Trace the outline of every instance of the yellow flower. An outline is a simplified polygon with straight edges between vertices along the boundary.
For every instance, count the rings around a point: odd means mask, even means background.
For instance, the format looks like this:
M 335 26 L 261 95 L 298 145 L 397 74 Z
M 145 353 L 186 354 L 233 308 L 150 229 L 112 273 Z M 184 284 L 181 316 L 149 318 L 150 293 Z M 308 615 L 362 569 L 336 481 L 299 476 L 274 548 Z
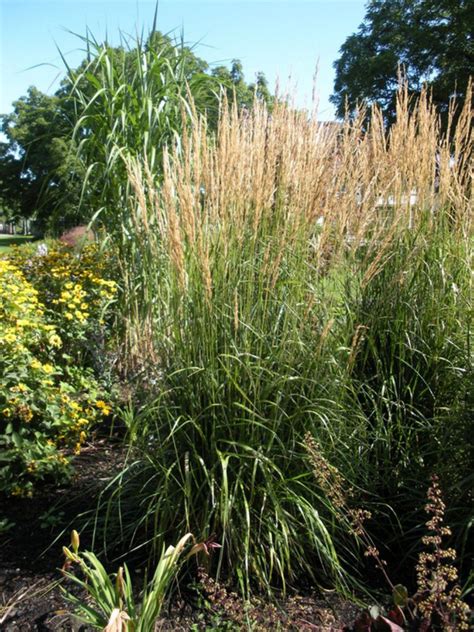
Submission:
M 67 282 L 64 287 L 67 289 L 72 289 L 74 284 L 71 282 Z
M 65 314 L 64 314 L 66 319 L 69 320 L 73 320 L 74 316 L 69 312 L 65 312 Z
M 49 344 L 54 347 L 58 348 L 62 346 L 62 342 L 60 337 L 56 334 L 54 334 L 49 337 Z
M 30 367 L 34 369 L 40 369 L 42 366 L 41 362 L 38 360 L 34 358 L 30 363 Z
M 103 401 L 101 400 L 97 400 L 95 404 L 96 404 L 96 407 L 100 409 L 102 414 L 105 416 L 109 415 L 111 413 L 111 409 L 110 406 Z
M 51 364 L 44 364 L 42 367 L 42 368 L 45 373 L 49 374 L 53 373 L 55 369 L 54 368 Z
M 24 383 L 18 383 L 16 387 L 16 388 L 18 391 L 19 392 L 25 392 L 29 389 L 28 388 Z
M 9 343 L 14 343 L 17 338 L 15 334 L 11 333 L 7 333 L 4 337 L 4 340 Z

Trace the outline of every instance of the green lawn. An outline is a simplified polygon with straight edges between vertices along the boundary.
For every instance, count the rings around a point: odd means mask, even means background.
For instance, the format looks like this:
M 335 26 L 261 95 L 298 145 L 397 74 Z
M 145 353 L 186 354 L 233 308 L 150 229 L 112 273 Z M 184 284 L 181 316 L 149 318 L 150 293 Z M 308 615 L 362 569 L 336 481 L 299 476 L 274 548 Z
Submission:
M 33 240 L 33 237 L 30 235 L 18 235 L 0 234 L 0 254 L 4 254 L 11 246 L 15 245 L 19 245 Z

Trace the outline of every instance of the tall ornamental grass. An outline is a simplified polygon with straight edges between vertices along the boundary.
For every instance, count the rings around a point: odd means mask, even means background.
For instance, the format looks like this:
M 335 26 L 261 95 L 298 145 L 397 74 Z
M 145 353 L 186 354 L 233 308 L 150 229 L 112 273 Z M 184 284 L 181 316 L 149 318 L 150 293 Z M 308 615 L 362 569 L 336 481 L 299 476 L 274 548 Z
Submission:
M 469 407 L 472 396 L 471 294 L 469 259 L 472 253 L 472 114 L 469 97 L 455 127 L 444 133 L 426 94 L 412 103 L 403 87 L 399 92 L 397 121 L 388 131 L 377 108 L 340 124 L 320 123 L 314 116 L 278 101 L 271 114 L 257 101 L 251 111 L 240 111 L 223 101 L 216 135 L 208 132 L 206 120 L 193 110 L 191 126 L 184 128 L 178 142 L 165 146 L 160 178 L 147 160 L 125 159 L 130 189 L 127 224 L 111 234 L 111 240 L 127 238 L 131 249 L 123 251 L 124 350 L 130 367 L 142 369 L 148 400 L 129 416 L 130 439 L 138 451 L 102 498 L 106 545 L 122 540 L 137 548 L 153 546 L 158 552 L 171 534 L 191 531 L 204 538 L 214 534 L 222 547 L 213 561 L 215 573 L 234 577 L 245 591 L 257 586 L 273 589 L 297 581 L 324 581 L 346 586 L 349 572 L 355 576 L 356 554 L 351 538 L 337 522 L 334 507 L 312 477 L 304 445 L 305 433 L 311 433 L 322 447 L 325 456 L 355 488 L 355 499 L 378 512 L 373 531 L 382 539 L 416 526 L 426 481 L 433 470 L 439 474 L 458 513 L 458 534 L 464 538 L 468 524 L 468 434 Z
M 135 158 L 146 162 L 155 173 L 161 172 L 165 144 L 178 142 L 183 126 L 188 125 L 193 110 L 217 119 L 221 82 L 206 71 L 206 64 L 182 41 L 176 41 L 156 30 L 156 16 L 150 32 L 131 36 L 121 32 L 118 46 L 97 40 L 90 31 L 78 37 L 84 47 L 85 59 L 77 69 L 71 68 L 63 56 L 67 72 L 64 84 L 64 96 L 72 127 L 72 149 L 83 166 L 83 182 L 79 207 L 81 216 L 91 218 L 91 224 L 105 228 L 119 256 L 120 275 L 124 286 L 122 312 L 127 312 L 127 318 L 134 318 L 134 314 L 128 311 L 126 297 L 133 294 L 137 271 L 142 266 L 149 267 L 143 251 L 137 251 L 135 237 L 136 233 L 128 207 L 130 192 L 125 159 Z M 134 269 L 135 278 L 129 278 L 130 266 Z

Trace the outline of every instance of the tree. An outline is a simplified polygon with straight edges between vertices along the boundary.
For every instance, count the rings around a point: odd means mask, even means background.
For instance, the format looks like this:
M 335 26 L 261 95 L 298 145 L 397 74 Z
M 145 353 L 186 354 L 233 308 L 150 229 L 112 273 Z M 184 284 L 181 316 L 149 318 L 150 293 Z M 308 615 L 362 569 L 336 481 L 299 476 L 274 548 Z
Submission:
M 8 209 L 10 217 L 35 218 L 40 225 L 45 228 L 54 209 L 58 210 L 66 223 L 74 223 L 77 210 L 77 201 L 80 190 L 80 164 L 71 148 L 72 123 L 68 119 L 64 99 L 57 95 L 47 96 L 34 87 L 30 87 L 27 94 L 13 103 L 13 113 L 3 117 L 1 128 L 8 141 L 0 144 L 0 198 L 3 206 Z
M 466 88 L 474 67 L 474 3 L 470 0 L 370 0 L 365 17 L 357 32 L 346 39 L 340 50 L 341 55 L 335 63 L 336 77 L 331 101 L 335 104 L 338 116 L 343 117 L 347 108 L 351 113 L 361 101 L 380 104 L 388 122 L 394 121 L 396 95 L 400 71 L 406 80 L 411 94 L 418 95 L 425 84 L 430 88 L 433 100 L 442 113 L 446 113 L 453 94 L 462 103 L 466 93 Z
M 270 109 L 273 104 L 273 98 L 268 88 L 268 83 L 263 72 L 256 73 L 256 79 L 255 83 L 246 84 L 245 78 L 241 61 L 233 58 L 230 69 L 225 66 L 221 66 L 215 67 L 212 71 L 212 75 L 217 78 L 220 84 L 226 91 L 228 100 L 231 101 L 235 98 L 239 107 L 251 108 L 255 98 L 259 99 L 265 102 Z

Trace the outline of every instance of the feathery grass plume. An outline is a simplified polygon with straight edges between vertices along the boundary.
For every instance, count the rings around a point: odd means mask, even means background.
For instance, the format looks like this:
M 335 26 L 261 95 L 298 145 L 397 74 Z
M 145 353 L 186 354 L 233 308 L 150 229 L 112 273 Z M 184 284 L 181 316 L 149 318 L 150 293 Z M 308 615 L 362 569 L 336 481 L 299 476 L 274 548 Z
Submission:
M 416 104 L 409 104 L 406 90 L 402 89 L 399 96 L 397 121 L 389 131 L 383 128 L 379 111 L 374 109 L 368 130 L 364 129 L 365 112 L 341 125 L 320 123 L 314 118 L 290 108 L 286 103 L 277 102 L 270 116 L 263 103 L 257 101 L 251 111 L 240 112 L 223 98 L 216 138 L 210 138 L 204 119 L 195 112 L 190 94 L 188 111 L 194 111 L 189 129 L 183 129 L 180 141 L 164 153 L 164 177 L 161 187 L 153 180 L 153 164 L 126 159 L 132 178 L 133 193 L 130 204 L 140 207 L 144 232 L 151 243 L 140 241 L 145 249 L 139 258 L 137 286 L 155 283 L 148 267 L 141 272 L 143 262 L 148 261 L 147 252 L 157 240 L 154 229 L 147 230 L 146 217 L 158 231 L 166 226 L 166 237 L 174 263 L 174 271 L 183 290 L 187 271 L 183 248 L 191 254 L 199 252 L 200 258 L 196 263 L 206 284 L 206 294 L 210 295 L 213 283 L 211 253 L 217 254 L 216 246 L 226 257 L 235 242 L 240 245 L 245 238 L 256 244 L 263 232 L 275 232 L 263 258 L 271 272 L 270 286 L 278 281 L 280 262 L 296 240 L 305 240 L 317 264 L 327 266 L 332 258 L 334 267 L 348 257 L 365 252 L 365 283 L 381 269 L 390 253 L 393 242 L 406 229 L 416 230 L 423 222 L 432 227 L 448 219 L 465 232 L 470 227 L 469 198 L 472 181 L 465 156 L 473 142 L 469 128 L 473 114 L 466 108 L 459 120 L 453 146 L 440 133 L 437 117 L 425 93 Z M 137 297 L 144 309 L 149 303 L 140 294 L 150 294 L 144 287 Z M 154 198 L 144 210 L 145 191 Z

